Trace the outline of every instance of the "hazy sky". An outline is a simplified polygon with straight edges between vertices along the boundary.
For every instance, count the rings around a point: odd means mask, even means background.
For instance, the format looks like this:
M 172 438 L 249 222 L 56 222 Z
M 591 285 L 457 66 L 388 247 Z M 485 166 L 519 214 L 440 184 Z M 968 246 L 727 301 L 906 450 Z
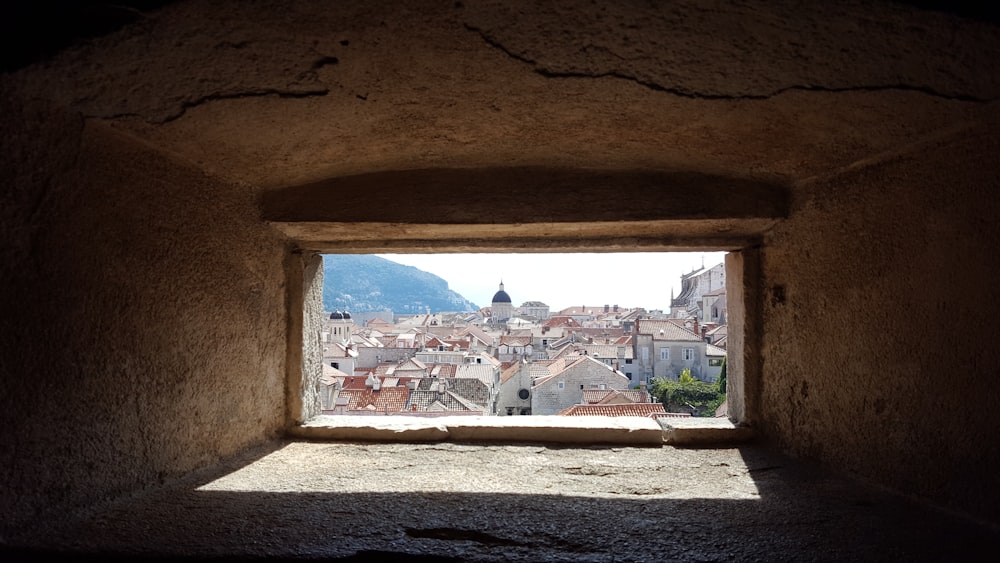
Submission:
M 554 312 L 571 306 L 594 306 L 613 305 L 668 310 L 671 290 L 680 293 L 680 275 L 704 266 L 710 267 L 724 261 L 725 252 L 700 252 L 696 253 L 595 253 L 549 254 L 382 254 L 378 256 L 435 274 L 448 282 L 449 288 L 482 307 L 489 306 L 501 280 L 515 307 L 527 301 L 542 301 Z

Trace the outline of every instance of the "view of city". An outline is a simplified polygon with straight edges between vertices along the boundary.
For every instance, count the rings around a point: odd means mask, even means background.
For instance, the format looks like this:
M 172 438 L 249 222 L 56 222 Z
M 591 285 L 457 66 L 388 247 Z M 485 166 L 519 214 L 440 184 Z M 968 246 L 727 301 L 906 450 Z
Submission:
M 696 267 L 679 276 L 679 292 L 673 293 L 672 283 L 663 283 L 664 291 L 670 293 L 668 309 L 650 309 L 611 302 L 586 304 L 553 310 L 544 301 L 515 299 L 520 289 L 498 279 L 489 304 L 470 311 L 435 311 L 428 306 L 419 314 L 399 314 L 392 311 L 353 311 L 346 307 L 325 312 L 321 339 L 323 356 L 320 391 L 322 414 L 369 416 L 402 415 L 433 417 L 456 415 L 512 416 L 537 415 L 582 416 L 586 415 L 660 417 L 725 416 L 725 368 L 727 335 L 726 274 L 723 262 Z

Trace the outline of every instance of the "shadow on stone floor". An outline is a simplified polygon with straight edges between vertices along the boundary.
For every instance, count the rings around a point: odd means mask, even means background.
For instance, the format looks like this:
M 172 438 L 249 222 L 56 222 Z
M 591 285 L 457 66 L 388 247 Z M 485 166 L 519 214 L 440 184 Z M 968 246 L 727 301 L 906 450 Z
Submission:
M 32 547 L 7 547 L 5 559 L 77 559 L 95 557 L 112 560 L 191 560 L 238 561 L 258 559 L 360 561 L 918 561 L 985 560 L 1000 547 L 996 530 L 828 473 L 790 460 L 755 465 L 750 469 L 759 498 L 667 498 L 640 495 L 516 494 L 453 492 L 282 492 L 197 490 L 215 476 L 206 473 L 193 484 L 166 488 L 98 513 Z M 412 478 L 424 484 L 435 477 L 433 468 L 416 470 Z M 741 448 L 746 458 L 761 460 L 760 448 Z

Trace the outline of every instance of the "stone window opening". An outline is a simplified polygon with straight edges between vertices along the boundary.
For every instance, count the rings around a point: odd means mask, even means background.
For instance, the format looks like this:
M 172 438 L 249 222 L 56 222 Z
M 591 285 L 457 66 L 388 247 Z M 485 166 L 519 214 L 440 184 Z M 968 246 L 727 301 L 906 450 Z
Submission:
M 379 427 L 384 426 L 394 418 L 404 418 L 411 413 L 405 412 L 400 412 L 398 417 L 383 412 L 377 413 L 381 416 L 353 417 L 358 420 L 351 420 L 349 425 L 335 429 L 331 432 L 316 431 L 315 429 L 329 423 L 315 412 L 308 413 L 305 407 L 309 400 L 308 392 L 304 392 L 301 402 L 290 401 L 290 419 L 296 421 L 290 425 L 290 434 L 294 436 L 346 439 L 354 439 L 361 437 L 368 439 L 383 439 L 384 433 L 379 431 Z M 744 404 L 742 393 L 729 393 L 732 403 L 736 403 L 736 409 L 731 409 L 729 418 L 721 420 L 707 419 L 702 420 L 705 424 L 712 423 L 718 424 L 728 422 L 734 428 L 745 430 L 749 420 Z M 531 422 L 541 422 L 545 419 L 552 418 L 565 419 L 564 422 L 572 426 L 574 419 L 578 420 L 585 417 L 561 417 L 537 415 L 530 417 L 518 417 L 520 429 L 524 430 L 531 426 Z M 729 387 L 742 386 L 744 377 L 733 372 L 740 369 L 741 362 L 735 362 L 736 366 L 730 367 Z M 506 440 L 523 440 L 524 434 L 497 432 L 490 436 L 491 439 Z M 468 423 L 467 420 L 458 421 L 459 418 L 491 419 L 506 418 L 493 416 L 482 415 L 467 417 L 443 417 L 446 419 L 453 418 L 455 422 Z M 307 383 L 301 379 L 303 372 L 292 371 L 290 377 L 301 385 L 304 390 L 308 387 Z M 614 437 L 609 440 L 599 438 L 597 433 L 588 438 L 575 440 L 579 442 L 590 442 L 615 441 Z M 308 301 L 307 288 L 316 291 L 315 285 L 308 283 L 303 279 L 303 291 L 304 301 Z M 303 272 L 307 274 L 310 269 L 313 276 L 322 271 L 321 263 L 317 266 L 303 268 Z M 636 373 L 640 380 L 648 380 L 651 374 L 647 371 L 646 373 Z M 304 350 L 301 359 L 303 367 L 308 363 L 306 350 Z M 543 441 L 561 441 L 574 442 L 574 440 L 565 440 L 565 436 L 561 438 L 547 439 Z M 531 409 L 521 408 L 521 414 L 530 413 Z M 302 319 L 308 317 L 310 312 L 304 309 Z M 308 259 L 315 260 L 319 255 L 311 254 Z M 564 388 L 564 382 L 559 382 L 559 389 Z M 749 435 L 749 432 L 740 432 L 739 435 Z M 400 440 L 399 435 L 389 439 Z M 380 419 L 378 424 L 373 424 L 376 418 Z M 633 386 L 630 376 L 629 387 Z M 483 420 L 478 420 L 479 424 L 484 424 Z M 741 339 L 734 339 L 738 344 Z M 730 261 L 727 256 L 726 263 Z M 414 438 L 420 440 L 423 438 Z

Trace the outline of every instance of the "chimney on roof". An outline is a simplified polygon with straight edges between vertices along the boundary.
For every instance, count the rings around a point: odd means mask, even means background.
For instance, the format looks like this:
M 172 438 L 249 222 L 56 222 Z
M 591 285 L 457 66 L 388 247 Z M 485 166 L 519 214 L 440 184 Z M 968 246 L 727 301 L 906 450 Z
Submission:
M 696 335 L 700 335 L 701 333 L 699 326 L 699 324 L 697 318 L 694 318 L 692 324 L 692 330 Z
M 620 312 L 619 311 L 619 305 L 617 304 L 616 303 L 613 307 L 613 311 L 616 313 Z
M 610 309 L 610 306 L 607 304 L 605 304 L 604 309 L 604 313 L 608 313 Z

